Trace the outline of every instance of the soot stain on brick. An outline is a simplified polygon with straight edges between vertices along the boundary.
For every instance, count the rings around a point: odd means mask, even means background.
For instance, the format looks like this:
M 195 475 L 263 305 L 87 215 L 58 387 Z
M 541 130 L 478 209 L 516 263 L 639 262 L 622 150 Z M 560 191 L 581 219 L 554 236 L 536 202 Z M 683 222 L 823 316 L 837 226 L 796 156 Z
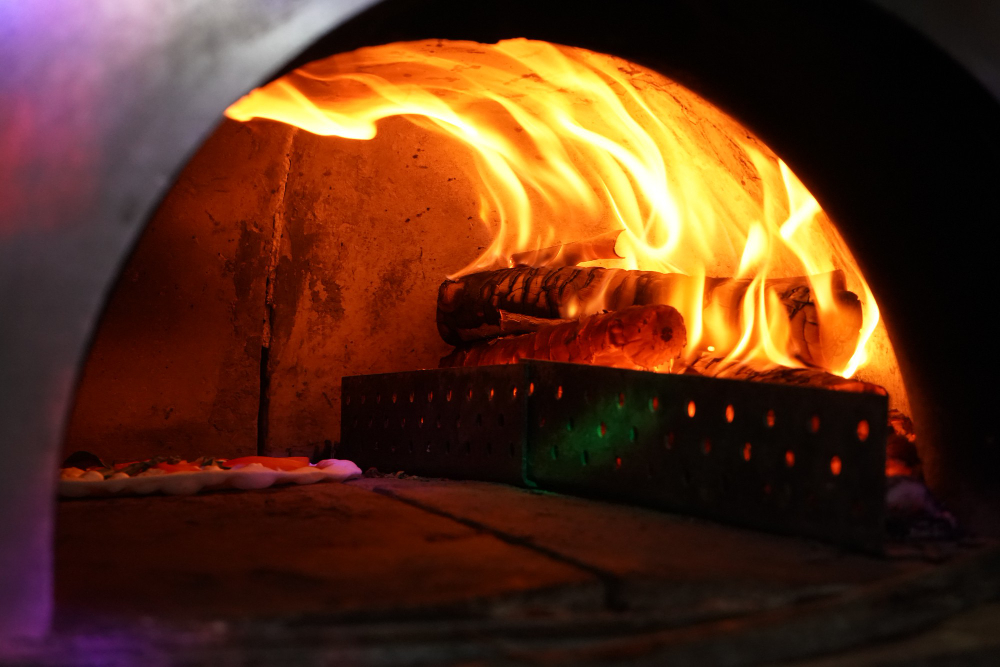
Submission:
M 324 276 L 312 272 L 309 277 L 309 285 L 312 307 L 315 312 L 333 321 L 340 321 L 343 317 L 344 313 L 342 289 L 339 283 L 328 277 L 324 281 Z M 330 276 L 328 272 L 324 272 L 326 276 Z
M 308 322 L 308 336 L 318 341 L 331 334 L 331 329 L 341 322 L 345 314 L 344 297 L 341 286 L 335 278 L 340 267 L 338 254 L 329 252 L 327 246 L 329 233 L 320 228 L 314 232 L 306 232 L 311 227 L 316 229 L 321 194 L 307 190 L 303 192 L 296 190 L 294 197 L 286 196 L 286 222 L 274 285 L 273 337 L 278 346 L 291 338 L 295 322 Z
M 417 257 L 399 257 L 381 274 L 380 279 L 374 291 L 371 303 L 369 320 L 370 324 L 369 331 L 373 334 L 382 327 L 384 318 L 396 319 L 389 313 L 402 303 L 412 290 L 416 281 L 416 274 L 419 270 L 423 252 L 422 248 Z
M 285 235 L 281 242 L 282 248 L 275 275 L 273 290 L 273 304 L 271 324 L 272 328 L 272 348 L 278 348 L 290 340 L 299 308 L 299 299 L 308 278 L 309 268 L 308 258 L 301 253 L 294 238 L 301 229 L 300 223 L 290 223 L 285 230 Z
M 236 305 L 245 308 L 251 303 L 256 303 L 256 292 L 262 291 L 265 239 L 263 234 L 251 227 L 250 223 L 240 222 L 240 232 L 235 258 L 226 263 L 227 273 L 231 273 L 234 285 Z

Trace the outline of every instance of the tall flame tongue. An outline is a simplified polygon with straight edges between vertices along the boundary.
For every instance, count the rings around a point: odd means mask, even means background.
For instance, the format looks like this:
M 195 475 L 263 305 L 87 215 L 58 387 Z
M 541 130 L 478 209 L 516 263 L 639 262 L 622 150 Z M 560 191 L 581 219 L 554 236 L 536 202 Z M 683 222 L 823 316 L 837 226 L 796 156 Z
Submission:
M 782 161 L 740 124 L 681 85 L 625 60 L 580 49 L 517 38 L 491 45 L 467 42 L 427 41 L 366 48 L 314 62 L 246 95 L 225 112 L 232 119 L 265 118 L 287 123 L 316 134 L 364 140 L 375 137 L 379 120 L 396 115 L 453 139 L 458 149 L 472 152 L 482 220 L 494 233 L 491 247 L 458 274 L 506 266 L 509 256 L 621 229 L 614 251 L 623 259 L 600 262 L 604 265 L 689 275 L 671 302 L 684 316 L 689 332 L 688 360 L 705 353 L 755 367 L 803 366 L 789 337 L 789 313 L 767 281 L 798 275 L 810 276 L 809 285 L 821 325 L 847 316 L 834 284 L 838 277 L 862 299 L 863 318 L 856 346 L 827 369 L 848 377 L 865 361 L 865 345 L 879 318 L 875 301 L 849 251 L 815 199 Z M 709 297 L 707 276 L 731 276 L 749 284 L 735 315 Z

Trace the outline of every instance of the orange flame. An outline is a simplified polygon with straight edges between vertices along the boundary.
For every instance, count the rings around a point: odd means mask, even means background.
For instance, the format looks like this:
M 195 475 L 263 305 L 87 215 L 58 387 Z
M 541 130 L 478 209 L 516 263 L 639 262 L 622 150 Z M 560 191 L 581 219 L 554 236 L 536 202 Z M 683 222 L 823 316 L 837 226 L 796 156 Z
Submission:
M 494 232 L 491 246 L 458 274 L 506 266 L 509 256 L 621 229 L 614 251 L 622 258 L 602 265 L 690 275 L 669 302 L 683 314 L 689 333 L 688 361 L 706 353 L 746 364 L 803 366 L 791 342 L 789 316 L 768 279 L 806 275 L 820 322 L 844 317 L 831 272 L 841 270 L 846 286 L 860 293 L 863 315 L 855 346 L 827 369 L 849 377 L 865 360 L 865 344 L 878 322 L 878 307 L 852 256 L 817 202 L 786 165 L 739 123 L 679 84 L 627 61 L 590 51 L 519 38 L 490 45 L 467 42 L 428 41 L 371 47 L 314 62 L 246 95 L 225 112 L 232 119 L 265 118 L 291 124 L 312 133 L 361 140 L 374 138 L 379 120 L 396 115 L 445 135 L 474 156 L 482 222 Z M 705 276 L 726 275 L 749 281 L 737 314 L 708 292 Z M 572 310 L 594 308 L 573 303 Z

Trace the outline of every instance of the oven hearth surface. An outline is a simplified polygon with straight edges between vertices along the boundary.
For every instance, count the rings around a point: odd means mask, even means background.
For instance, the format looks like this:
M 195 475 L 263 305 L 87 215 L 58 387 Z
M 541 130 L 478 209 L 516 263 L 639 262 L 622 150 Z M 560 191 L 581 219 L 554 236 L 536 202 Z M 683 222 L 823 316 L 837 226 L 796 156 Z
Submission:
M 627 502 L 776 532 L 816 538 L 876 553 L 883 549 L 885 516 L 885 443 L 887 427 L 887 397 L 878 395 L 561 363 L 523 361 L 517 365 L 445 369 L 346 377 L 342 380 L 342 441 L 336 454 L 361 466 L 428 476 L 493 481 Z
M 57 633 L 24 664 L 55 665 L 112 664 L 448 664 L 471 660 L 498 661 L 524 659 L 558 664 L 603 664 L 645 656 L 650 664 L 755 664 L 824 653 L 915 631 L 997 594 L 1000 553 L 990 546 L 961 550 L 943 563 L 876 558 L 810 540 L 772 535 L 646 509 L 491 483 L 424 479 L 365 478 L 346 483 L 183 497 L 151 497 L 64 501 L 59 503 L 56 560 Z

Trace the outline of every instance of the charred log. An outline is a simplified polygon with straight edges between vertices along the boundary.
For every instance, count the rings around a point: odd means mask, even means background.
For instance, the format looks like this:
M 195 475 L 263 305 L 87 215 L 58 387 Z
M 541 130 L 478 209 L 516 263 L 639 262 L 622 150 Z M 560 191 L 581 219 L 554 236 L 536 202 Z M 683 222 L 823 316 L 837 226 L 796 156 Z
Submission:
M 887 439 L 886 448 L 886 476 L 909 476 L 922 480 L 922 466 L 917 446 L 915 429 L 911 419 L 900 411 L 892 408 L 889 413 L 889 420 L 890 432 Z
M 461 331 L 462 340 L 472 342 L 490 338 L 528 333 L 533 332 L 544 326 L 548 326 L 575 321 L 571 319 L 554 319 L 542 318 L 498 309 L 498 322 L 494 324 L 482 324 L 479 328 Z
M 757 382 L 809 387 L 861 393 L 872 393 L 885 396 L 887 391 L 878 385 L 835 375 L 816 368 L 794 368 L 782 367 L 761 371 L 742 364 L 726 362 L 720 358 L 702 357 L 693 363 L 685 372 L 692 374 Z
M 444 282 L 439 289 L 437 308 L 438 331 L 444 340 L 454 345 L 499 334 L 504 313 L 546 319 L 572 318 L 639 305 L 664 304 L 679 307 L 699 292 L 698 278 L 678 274 L 585 267 L 537 268 L 521 267 L 472 274 Z M 829 368 L 843 366 L 854 352 L 862 322 L 861 304 L 856 295 L 846 289 L 843 273 L 835 272 L 828 276 L 839 308 L 838 317 L 824 321 L 822 326 L 808 277 L 769 280 L 766 284 L 776 294 L 788 313 L 794 355 L 808 365 Z M 702 308 L 717 308 L 733 327 L 738 327 L 742 302 L 752 281 L 721 278 L 706 278 Z M 704 345 L 717 345 L 707 330 Z
M 529 334 L 499 338 L 457 349 L 442 360 L 441 367 L 514 364 L 521 359 L 531 359 L 602 365 L 636 369 L 652 369 L 669 370 L 686 345 L 686 331 L 682 317 L 674 308 L 664 305 L 630 307 L 616 312 L 589 316 L 582 319 L 544 326 Z

